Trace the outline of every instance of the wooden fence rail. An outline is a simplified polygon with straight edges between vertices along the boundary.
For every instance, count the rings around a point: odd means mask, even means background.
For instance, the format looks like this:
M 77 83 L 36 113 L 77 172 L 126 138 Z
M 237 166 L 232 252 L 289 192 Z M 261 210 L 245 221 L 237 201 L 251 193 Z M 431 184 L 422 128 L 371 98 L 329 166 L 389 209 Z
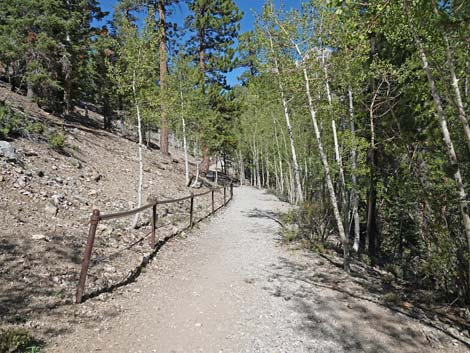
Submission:
M 155 199 L 151 202 L 141 207 L 126 211 L 109 214 L 101 214 L 99 210 L 95 209 L 91 214 L 87 241 L 84 253 L 79 280 L 76 293 L 76 303 L 78 304 L 82 302 L 85 289 L 85 285 L 89 267 L 98 225 L 100 221 L 122 218 L 131 216 L 152 208 L 152 215 L 150 239 L 149 245 L 153 250 L 156 245 L 157 206 L 162 205 L 180 202 L 187 200 L 191 200 L 189 214 L 189 228 L 192 228 L 194 224 L 194 199 L 211 194 L 211 210 L 208 215 L 212 215 L 216 210 L 214 193 L 219 190 L 223 189 L 224 201 L 222 207 L 232 200 L 233 196 L 233 182 L 228 185 L 217 188 L 212 188 L 208 191 L 197 194 L 192 193 L 188 196 L 176 199 L 162 200 Z M 227 187 L 230 191 L 229 199 L 227 201 Z

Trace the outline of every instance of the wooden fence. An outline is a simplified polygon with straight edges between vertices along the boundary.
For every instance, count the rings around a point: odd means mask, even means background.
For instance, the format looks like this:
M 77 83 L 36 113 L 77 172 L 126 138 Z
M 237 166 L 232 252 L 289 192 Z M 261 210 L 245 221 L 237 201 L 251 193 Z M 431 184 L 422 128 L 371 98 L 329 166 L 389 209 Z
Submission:
M 152 208 L 151 232 L 147 235 L 151 235 L 149 245 L 153 250 L 156 245 L 156 240 L 157 206 L 162 205 L 175 203 L 190 200 L 189 219 L 189 228 L 192 228 L 195 222 L 194 217 L 194 200 L 205 195 L 211 194 L 211 210 L 206 217 L 211 215 L 216 211 L 215 198 L 214 196 L 215 192 L 223 189 L 224 203 L 219 208 L 227 205 L 233 199 L 233 183 L 230 183 L 229 186 L 225 185 L 223 187 L 213 188 L 203 193 L 195 194 L 192 192 L 188 196 L 176 199 L 162 200 L 155 199 L 151 202 L 141 207 L 126 211 L 110 214 L 101 214 L 99 210 L 95 209 L 91 215 L 88 236 L 83 258 L 82 263 L 79 281 L 76 293 L 76 304 L 82 303 L 85 289 L 85 285 L 89 267 L 98 224 L 102 221 L 127 217 L 138 214 Z M 229 197 L 227 200 L 227 189 L 229 189 Z

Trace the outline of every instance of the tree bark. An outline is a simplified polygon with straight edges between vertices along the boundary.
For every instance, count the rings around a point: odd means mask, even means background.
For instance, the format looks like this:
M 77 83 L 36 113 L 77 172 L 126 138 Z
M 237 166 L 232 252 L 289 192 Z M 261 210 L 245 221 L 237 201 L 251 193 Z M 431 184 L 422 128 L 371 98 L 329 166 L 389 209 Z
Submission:
M 279 164 L 280 184 L 280 190 L 281 194 L 284 194 L 284 183 L 283 166 L 281 152 L 279 142 L 279 140 L 277 132 L 276 123 L 274 116 L 273 115 L 273 120 L 275 132 L 275 138 L 277 149 L 278 156 L 279 160 Z
M 137 116 L 138 144 L 139 148 L 138 149 L 139 171 L 138 192 L 138 203 L 137 207 L 140 208 L 142 205 L 143 176 L 143 144 L 142 127 L 141 120 L 140 109 L 137 96 L 136 85 L 136 76 L 135 71 L 133 75 L 132 87 L 134 98 L 135 105 Z M 135 217 L 132 225 L 133 229 L 137 227 L 140 219 L 140 215 L 139 213 L 135 215 Z
M 183 93 L 180 86 L 181 111 L 182 130 L 183 138 L 183 146 L 185 165 L 185 177 L 186 185 L 188 185 L 190 181 L 189 178 L 189 167 L 188 150 L 187 146 L 186 129 L 186 125 L 184 115 L 184 100 Z
M 167 155 L 169 154 L 169 140 L 168 117 L 168 109 L 166 101 L 166 89 L 168 72 L 167 61 L 167 46 L 166 17 L 165 0 L 159 0 L 157 4 L 159 16 L 160 42 L 159 52 L 160 54 L 160 85 L 162 101 L 161 102 L 161 110 L 160 133 L 160 150 L 162 154 Z
M 305 84 L 305 89 L 307 96 L 309 110 L 314 127 L 317 143 L 319 150 L 320 156 L 324 169 L 327 185 L 335 219 L 337 224 L 339 235 L 343 246 L 344 268 L 346 271 L 350 271 L 349 256 L 349 240 L 345 233 L 343 222 L 340 214 L 336 195 L 331 177 L 329 165 L 326 154 L 324 151 L 315 111 L 313 105 L 313 100 L 311 94 L 308 73 L 305 65 L 303 68 L 303 72 Z
M 271 49 L 274 59 L 276 75 L 277 75 L 278 85 L 280 91 L 281 99 L 284 111 L 284 115 L 288 132 L 289 139 L 293 165 L 294 169 L 295 185 L 296 192 L 295 203 L 303 202 L 303 194 L 300 176 L 300 169 L 298 163 L 297 156 L 294 143 L 293 132 L 290 120 L 288 105 L 285 95 L 282 83 L 280 77 L 280 69 L 276 55 L 274 52 L 274 48 L 271 36 L 269 37 L 270 41 Z
M 449 41 L 448 36 L 444 33 L 444 37 L 446 45 L 446 53 L 448 65 L 450 71 L 451 77 L 451 84 L 454 91 L 457 106 L 461 123 L 462 123 L 467 142 L 467 146 L 470 153 L 470 127 L 467 119 L 465 110 L 460 90 L 457 77 L 456 75 L 455 68 L 452 56 L 452 50 Z
M 313 124 L 321 161 L 324 169 L 326 181 L 330 199 L 340 238 L 343 247 L 344 269 L 349 272 L 350 268 L 349 240 L 345 232 L 343 223 L 339 209 L 337 199 L 332 180 L 328 160 L 325 151 L 324 151 L 317 119 L 316 116 L 316 112 L 313 105 L 313 100 L 310 87 L 310 81 L 305 63 L 302 60 L 302 69 L 305 87 L 305 92 L 307 96 L 308 107 Z M 303 54 L 298 45 L 292 41 L 299 56 L 303 59 Z M 284 28 L 280 25 L 281 29 L 288 35 Z
M 351 198 L 352 216 L 352 220 L 354 223 L 354 238 L 353 249 L 356 253 L 359 251 L 360 243 L 360 224 L 358 208 L 359 206 L 359 200 L 357 190 L 356 163 L 357 156 L 356 147 L 356 138 L 354 116 L 354 105 L 352 89 L 350 88 L 348 89 L 349 103 L 350 129 L 351 131 L 353 142 L 352 140 L 351 159 L 351 175 L 352 185 L 350 197 Z

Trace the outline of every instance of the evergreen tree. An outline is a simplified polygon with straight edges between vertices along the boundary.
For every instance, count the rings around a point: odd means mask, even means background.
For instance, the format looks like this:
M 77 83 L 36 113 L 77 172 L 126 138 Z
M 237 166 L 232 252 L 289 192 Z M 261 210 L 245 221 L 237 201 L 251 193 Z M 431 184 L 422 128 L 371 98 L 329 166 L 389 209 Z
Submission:
M 193 0 L 189 2 L 189 8 L 191 13 L 186 20 L 186 24 L 193 34 L 187 44 L 190 54 L 197 60 L 201 76 L 199 84 L 201 90 L 204 92 L 206 88 L 206 84 L 214 84 L 219 86 L 218 88 L 214 87 L 210 89 L 211 91 L 220 90 L 227 87 L 226 80 L 224 74 L 232 70 L 235 66 L 235 51 L 234 47 L 240 26 L 239 23 L 243 15 L 232 0 Z M 202 171 L 207 173 L 209 168 L 209 151 L 208 140 L 204 135 L 203 140 L 203 150 L 204 158 L 202 166 Z

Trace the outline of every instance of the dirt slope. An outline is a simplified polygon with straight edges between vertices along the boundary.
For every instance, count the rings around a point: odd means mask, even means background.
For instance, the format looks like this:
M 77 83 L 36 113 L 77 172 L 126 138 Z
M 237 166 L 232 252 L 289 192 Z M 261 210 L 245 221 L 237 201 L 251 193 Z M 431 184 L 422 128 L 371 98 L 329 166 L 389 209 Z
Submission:
M 0 86 L 0 99 L 23 109 L 31 118 L 44 124 L 47 133 L 54 131 L 63 133 L 66 137 L 66 148 L 60 152 L 52 150 L 44 137 L 36 136 L 28 138 L 22 137 L 8 141 L 16 150 L 19 159 L 15 161 L 0 156 L 0 326 L 20 325 L 31 329 L 34 334 L 46 340 L 67 328 L 72 323 L 70 319 L 61 320 L 68 313 L 74 313 L 75 307 L 71 306 L 78 278 L 80 264 L 88 230 L 87 223 L 92 209 L 99 208 L 104 214 L 130 209 L 136 206 L 138 169 L 137 144 L 127 138 L 97 129 L 100 117 L 90 113 L 91 119 L 87 119 L 88 127 L 74 121 L 66 123 L 33 105 L 27 106 L 24 97 L 12 94 Z M 120 251 L 128 245 L 136 241 L 149 232 L 149 225 L 136 230 L 129 230 L 131 219 L 103 223 L 99 228 L 93 256 L 94 264 L 90 270 L 86 292 L 102 289 L 122 280 L 140 263 L 149 250 L 147 241 L 141 242 L 130 250 Z M 145 149 L 144 201 L 150 196 L 156 196 L 162 199 L 188 195 L 190 191 L 185 185 L 184 174 L 184 164 L 181 154 L 173 149 L 171 157 L 163 158 L 156 149 Z M 189 207 L 187 202 L 178 205 L 159 209 L 160 219 L 158 234 L 163 237 L 188 224 L 187 216 L 183 214 Z M 209 200 L 196 200 L 196 209 L 200 217 L 208 209 Z M 148 223 L 149 214 L 145 214 L 142 223 Z M 80 121 L 79 110 L 75 118 Z M 108 255 L 115 255 L 108 261 Z
M 96 352 L 130 353 L 253 352 L 292 352 L 368 352 L 372 353 L 467 352 L 466 348 L 459 342 L 428 326 L 386 307 L 376 293 L 370 293 L 367 283 L 371 278 L 350 276 L 317 255 L 299 250 L 294 251 L 279 242 L 277 235 L 278 225 L 268 217 L 289 207 L 269 194 L 246 187 L 236 189 L 235 199 L 224 212 L 190 234 L 187 239 L 172 243 L 162 249 L 155 260 L 138 282 L 108 297 L 109 313 L 99 321 L 89 321 L 74 332 L 57 338 L 48 348 L 48 352 L 72 351 L 77 353 Z M 82 305 L 83 310 L 94 307 L 96 299 Z

